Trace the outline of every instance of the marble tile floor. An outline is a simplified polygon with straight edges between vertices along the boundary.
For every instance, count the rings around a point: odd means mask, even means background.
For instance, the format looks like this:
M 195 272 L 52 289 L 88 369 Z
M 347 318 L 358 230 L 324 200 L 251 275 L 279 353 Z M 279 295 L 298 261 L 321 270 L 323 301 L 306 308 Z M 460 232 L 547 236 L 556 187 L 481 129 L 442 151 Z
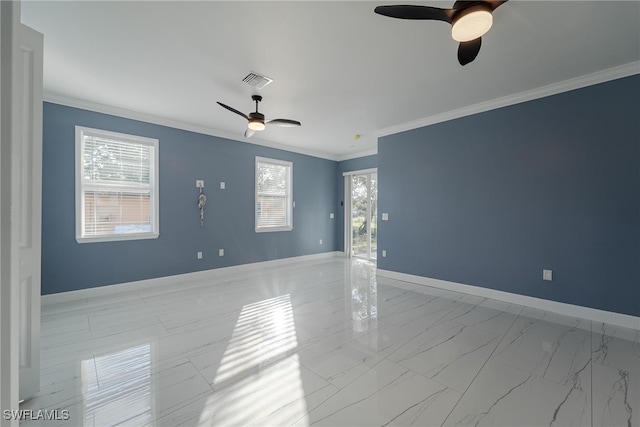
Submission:
M 208 282 L 192 282 L 42 306 L 41 393 L 21 405 L 21 409 L 65 410 L 69 419 L 56 421 L 23 421 L 20 425 L 151 426 L 395 426 L 640 426 L 640 332 L 502 302 L 375 277 L 375 266 L 363 260 L 337 258 L 237 274 Z

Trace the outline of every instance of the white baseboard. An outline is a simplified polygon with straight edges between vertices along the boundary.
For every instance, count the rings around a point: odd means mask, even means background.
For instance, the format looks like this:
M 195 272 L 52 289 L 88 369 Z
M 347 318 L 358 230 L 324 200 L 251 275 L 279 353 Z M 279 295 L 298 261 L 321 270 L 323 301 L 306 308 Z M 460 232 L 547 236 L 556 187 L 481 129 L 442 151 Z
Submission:
M 418 285 L 431 287 L 483 297 L 557 313 L 568 316 L 581 318 L 613 325 L 640 330 L 640 317 L 612 312 L 554 301 L 475 286 L 442 280 L 385 270 L 377 269 L 377 276 L 408 282 Z
M 117 293 L 135 291 L 177 283 L 196 282 L 214 278 L 218 279 L 233 274 L 239 274 L 287 265 L 321 261 L 336 257 L 344 257 L 344 252 L 327 252 L 324 253 L 300 256 L 232 266 L 162 277 L 148 279 L 124 283 L 77 290 L 45 295 L 41 296 L 41 305 L 47 305 L 80 300 L 88 298 L 110 295 Z

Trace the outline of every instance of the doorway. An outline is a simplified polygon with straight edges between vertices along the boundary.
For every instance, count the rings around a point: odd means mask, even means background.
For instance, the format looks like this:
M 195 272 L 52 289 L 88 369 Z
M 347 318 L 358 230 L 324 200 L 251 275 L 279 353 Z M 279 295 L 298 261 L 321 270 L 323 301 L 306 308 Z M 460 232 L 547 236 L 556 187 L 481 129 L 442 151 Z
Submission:
M 377 186 L 378 182 L 376 169 L 367 170 L 345 173 L 345 197 L 346 201 L 345 218 L 345 248 L 348 256 L 361 258 L 375 261 L 377 257 Z

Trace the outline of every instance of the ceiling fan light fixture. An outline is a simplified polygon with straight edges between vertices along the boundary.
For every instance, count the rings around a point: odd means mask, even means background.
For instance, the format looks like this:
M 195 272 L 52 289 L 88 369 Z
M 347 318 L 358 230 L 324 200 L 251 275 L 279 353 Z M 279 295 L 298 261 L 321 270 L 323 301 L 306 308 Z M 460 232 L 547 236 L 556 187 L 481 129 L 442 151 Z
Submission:
M 256 111 L 248 114 L 242 113 L 242 112 L 220 102 L 217 102 L 220 106 L 242 117 L 248 121 L 247 125 L 247 129 L 245 132 L 245 138 L 249 138 L 257 131 L 261 131 L 265 129 L 267 124 L 273 124 L 271 125 L 286 127 L 301 126 L 301 123 L 297 121 L 289 119 L 276 119 L 265 121 L 265 117 L 264 114 L 258 112 L 258 104 L 262 99 L 262 95 L 252 95 L 252 99 L 255 103 Z
M 248 127 L 250 130 L 257 131 L 261 131 L 265 129 L 265 124 L 263 121 L 259 120 L 250 120 L 248 123 Z
M 452 26 L 452 38 L 459 42 L 465 42 L 477 39 L 485 34 L 492 27 L 493 18 L 490 10 L 484 6 L 476 6 L 467 9 L 454 19 Z

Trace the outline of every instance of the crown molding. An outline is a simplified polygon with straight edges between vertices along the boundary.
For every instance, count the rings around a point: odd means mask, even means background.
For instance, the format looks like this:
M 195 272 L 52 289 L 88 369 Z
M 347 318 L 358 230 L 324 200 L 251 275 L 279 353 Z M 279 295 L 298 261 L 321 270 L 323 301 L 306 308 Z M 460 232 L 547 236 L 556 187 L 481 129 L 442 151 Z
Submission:
M 241 139 L 236 135 L 221 131 L 215 129 L 194 124 L 130 110 L 98 103 L 86 100 L 59 95 L 45 92 L 42 97 L 44 101 L 69 107 L 82 109 L 94 112 L 116 116 L 122 118 L 134 120 L 207 135 L 226 139 L 243 143 L 247 143 L 319 158 L 335 161 L 337 161 L 337 156 L 312 150 L 302 149 L 288 145 L 271 142 L 259 138 Z
M 372 134 L 378 138 L 463 117 L 558 94 L 634 75 L 640 74 L 640 60 L 627 64 L 511 95 L 441 113 L 413 121 L 391 126 L 377 130 Z M 43 96 L 44 101 L 80 109 L 106 114 L 203 134 L 240 142 L 262 146 L 334 161 L 343 161 L 377 154 L 377 148 L 345 154 L 330 154 L 267 141 L 258 138 L 240 139 L 237 135 L 190 123 L 166 118 L 75 98 L 45 92 Z
M 357 158 L 364 157 L 377 154 L 377 148 L 378 147 L 370 149 L 356 152 L 353 153 L 349 153 L 337 156 L 336 159 L 338 161 L 343 161 L 352 159 Z
M 640 74 L 640 60 L 627 64 L 544 86 L 534 89 L 498 98 L 488 101 L 468 106 L 409 122 L 381 129 L 375 134 L 378 138 L 459 118 L 525 102 L 558 94 L 634 75 Z

